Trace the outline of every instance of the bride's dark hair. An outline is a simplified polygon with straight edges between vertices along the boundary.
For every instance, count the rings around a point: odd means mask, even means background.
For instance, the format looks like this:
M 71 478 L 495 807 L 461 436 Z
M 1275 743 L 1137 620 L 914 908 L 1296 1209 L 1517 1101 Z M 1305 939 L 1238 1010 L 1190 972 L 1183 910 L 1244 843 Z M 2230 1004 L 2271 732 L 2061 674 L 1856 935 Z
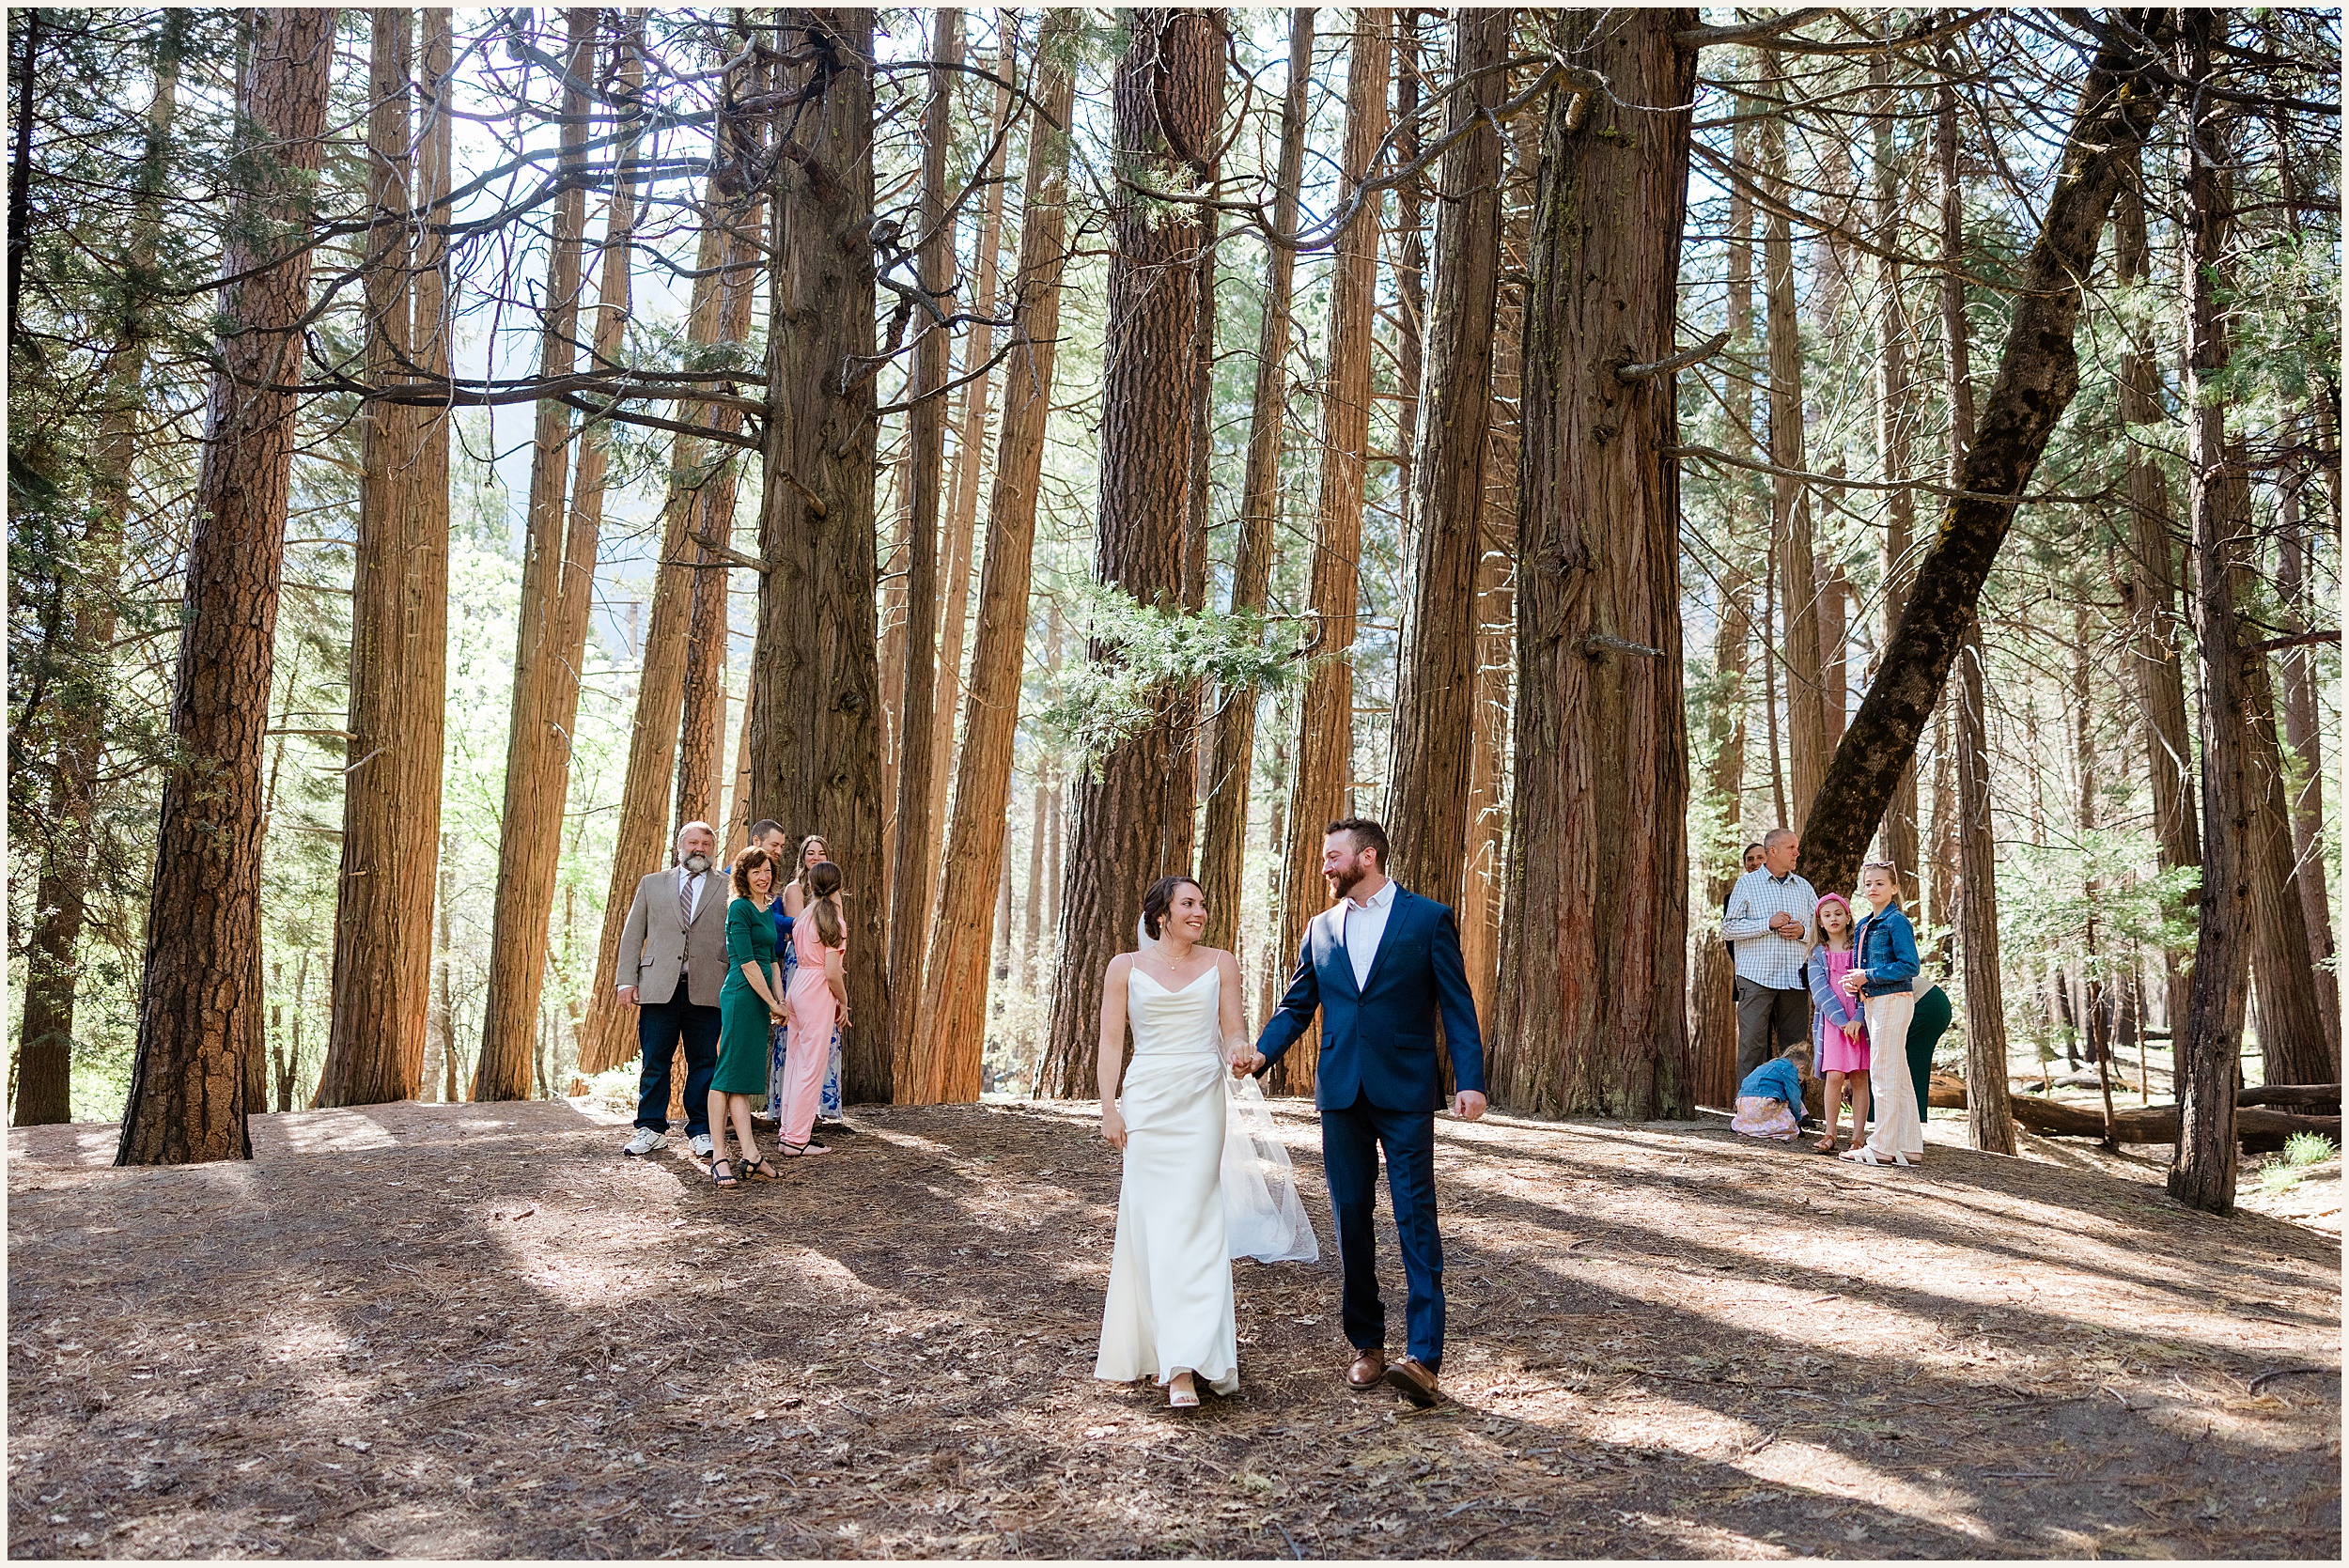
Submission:
M 1167 876 L 1155 882 L 1144 894 L 1142 908 L 1143 928 L 1149 939 L 1156 940 L 1160 938 L 1163 919 L 1171 909 L 1175 891 L 1184 886 L 1199 889 L 1204 902 L 1204 888 L 1191 877 L 1184 876 Z

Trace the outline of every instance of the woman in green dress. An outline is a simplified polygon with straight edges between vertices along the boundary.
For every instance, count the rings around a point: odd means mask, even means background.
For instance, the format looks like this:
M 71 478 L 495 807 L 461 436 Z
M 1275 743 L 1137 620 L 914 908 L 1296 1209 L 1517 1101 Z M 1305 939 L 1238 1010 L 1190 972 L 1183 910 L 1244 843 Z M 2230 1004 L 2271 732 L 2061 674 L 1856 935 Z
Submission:
M 775 950 L 775 923 L 770 910 L 775 872 L 773 860 L 758 847 L 747 847 L 737 858 L 731 874 L 735 898 L 729 906 L 726 925 L 727 973 L 721 992 L 722 1030 L 719 1059 L 709 1092 L 709 1123 L 713 1144 L 710 1176 L 718 1188 L 737 1188 L 744 1175 L 778 1180 L 781 1172 L 759 1154 L 751 1116 L 752 1098 L 767 1091 L 768 1046 L 771 1025 L 783 1017 Z M 739 1175 L 726 1151 L 729 1119 L 740 1149 L 742 1169 Z

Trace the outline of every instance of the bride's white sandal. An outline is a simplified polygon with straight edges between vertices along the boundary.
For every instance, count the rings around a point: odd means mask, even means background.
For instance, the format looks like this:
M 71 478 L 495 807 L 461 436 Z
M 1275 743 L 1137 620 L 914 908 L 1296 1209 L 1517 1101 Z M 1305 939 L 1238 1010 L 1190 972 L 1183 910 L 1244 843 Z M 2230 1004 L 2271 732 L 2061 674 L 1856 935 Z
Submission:
M 1861 1143 L 1839 1156 L 1843 1160 L 1873 1166 L 1877 1166 L 1884 1163 L 1866 1143 Z
M 1193 1374 L 1190 1387 L 1186 1387 L 1171 1378 L 1168 1385 L 1170 1407 L 1179 1409 L 1197 1408 L 1201 1402 L 1196 1387 L 1196 1377 Z

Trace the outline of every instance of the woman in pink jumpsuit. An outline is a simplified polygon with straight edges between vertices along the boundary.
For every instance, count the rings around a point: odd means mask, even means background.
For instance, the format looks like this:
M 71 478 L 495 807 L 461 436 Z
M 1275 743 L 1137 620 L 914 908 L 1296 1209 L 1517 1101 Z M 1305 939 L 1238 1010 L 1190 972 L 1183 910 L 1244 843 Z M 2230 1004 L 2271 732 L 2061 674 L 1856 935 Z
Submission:
M 783 1101 L 778 1109 L 780 1153 L 794 1157 L 830 1152 L 828 1146 L 813 1141 L 813 1128 L 819 1106 L 835 1020 L 844 1030 L 848 1023 L 845 980 L 846 927 L 839 898 L 843 878 L 837 864 L 825 860 L 805 871 L 809 903 L 795 922 L 791 937 L 798 963 L 786 996 L 790 1024 L 784 1073 Z

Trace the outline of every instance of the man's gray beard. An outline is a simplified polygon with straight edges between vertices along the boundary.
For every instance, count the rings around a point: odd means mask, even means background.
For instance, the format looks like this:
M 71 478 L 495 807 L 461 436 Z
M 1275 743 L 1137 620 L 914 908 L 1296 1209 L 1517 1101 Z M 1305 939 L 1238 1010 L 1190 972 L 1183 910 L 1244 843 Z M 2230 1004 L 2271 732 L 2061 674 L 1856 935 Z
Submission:
M 710 864 L 709 857 L 697 853 L 686 856 L 682 863 L 688 871 L 697 875 L 707 872 Z

